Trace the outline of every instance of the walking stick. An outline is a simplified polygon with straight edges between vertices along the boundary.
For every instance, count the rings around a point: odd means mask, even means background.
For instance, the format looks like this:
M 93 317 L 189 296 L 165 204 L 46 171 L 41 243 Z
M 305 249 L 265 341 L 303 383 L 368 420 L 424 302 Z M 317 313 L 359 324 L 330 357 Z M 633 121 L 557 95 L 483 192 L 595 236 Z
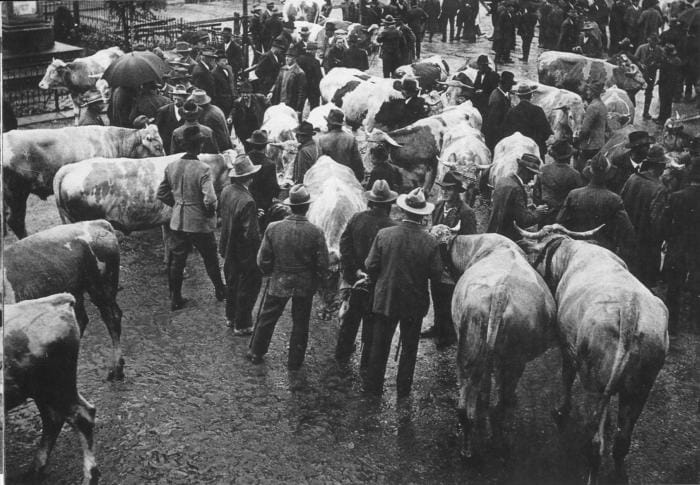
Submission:
M 259 326 L 259 322 L 261 311 L 267 297 L 271 277 L 268 277 L 265 286 L 258 309 L 255 324 L 253 330 L 249 343 L 249 349 L 251 348 L 256 334 Z

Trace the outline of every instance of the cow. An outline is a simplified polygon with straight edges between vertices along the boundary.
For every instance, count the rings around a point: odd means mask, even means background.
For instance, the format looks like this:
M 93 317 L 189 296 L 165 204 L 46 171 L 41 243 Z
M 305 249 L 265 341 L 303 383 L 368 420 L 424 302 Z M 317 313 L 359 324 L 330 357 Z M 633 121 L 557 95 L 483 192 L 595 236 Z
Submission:
M 323 5 L 322 0 L 286 0 L 283 4 L 283 12 L 284 18 L 288 20 L 293 19 L 305 20 L 310 23 L 316 23 L 319 19 Z
M 327 121 L 326 119 L 332 109 L 335 108 L 335 105 L 331 103 L 325 103 L 315 108 L 310 111 L 306 120 L 307 122 L 311 123 L 315 130 L 322 132 L 328 132 L 328 127 Z
M 540 156 L 539 148 L 536 142 L 530 138 L 523 135 L 519 132 L 515 133 L 499 141 L 494 149 L 493 158 L 493 162 L 490 168 L 486 167 L 480 168 L 488 168 L 488 184 L 495 189 L 496 183 L 502 178 L 517 172 L 517 159 L 521 157 L 524 153 L 529 153 L 538 157 Z
M 52 450 L 65 421 L 78 433 L 83 451 L 83 485 L 96 485 L 100 476 L 93 449 L 93 436 L 96 408 L 83 398 L 77 390 L 77 369 L 80 341 L 80 331 L 74 312 L 75 298 L 69 293 L 59 293 L 37 299 L 28 300 L 15 304 L 6 304 L 4 308 L 4 402 L 6 414 L 29 399 L 33 399 L 39 411 L 42 422 L 42 437 L 30 472 L 38 477 L 44 473 Z
M 53 89 L 61 87 L 67 88 L 71 96 L 76 114 L 75 119 L 77 124 L 80 102 L 80 95 L 95 88 L 96 81 L 101 78 L 102 74 L 113 61 L 125 54 L 119 47 L 112 47 L 101 50 L 90 56 L 76 59 L 67 63 L 60 59 L 54 59 L 47 68 L 46 72 L 38 86 L 43 90 Z
M 608 111 L 608 127 L 610 131 L 614 132 L 627 125 L 634 123 L 635 107 L 627 93 L 622 89 L 615 87 L 609 87 L 603 94 L 601 98 Z
M 357 86 L 360 82 L 372 79 L 374 77 L 360 70 L 352 68 L 343 68 L 339 67 L 333 69 L 320 81 L 319 88 L 322 100 L 326 103 L 331 102 L 342 109 L 342 101 L 345 95 Z
M 485 144 L 483 136 L 479 130 L 469 128 L 463 136 L 449 143 L 445 143 L 439 157 L 437 173 L 437 180 L 441 180 L 445 173 L 449 170 L 455 170 L 464 177 L 466 191 L 464 195 L 465 200 L 469 205 L 473 205 L 478 191 L 478 184 L 480 167 L 491 165 L 491 152 Z
M 68 127 L 54 129 L 14 130 L 3 134 L 2 156 L 4 201 L 10 213 L 7 223 L 19 239 L 27 236 L 25 222 L 26 204 L 29 194 L 35 194 L 44 200 L 53 193 L 53 178 L 57 170 L 64 165 L 95 157 L 117 158 L 121 157 L 136 158 L 164 155 L 162 142 L 156 125 L 149 125 L 141 130 L 114 127 L 94 126 Z
M 298 117 L 295 111 L 284 103 L 271 106 L 265 111 L 261 128 L 266 131 L 268 135 L 267 155 L 276 165 L 279 181 L 282 185 L 286 180 L 291 180 L 291 172 L 293 168 L 293 163 L 298 149 L 298 145 L 294 131 L 299 125 Z
M 84 293 L 87 292 L 94 305 L 98 308 L 112 340 L 112 363 L 107 380 L 122 379 L 124 362 L 120 344 L 122 312 L 116 300 L 119 283 L 119 267 L 120 257 L 118 241 L 110 224 L 103 219 L 53 227 L 25 238 L 5 248 L 4 259 L 7 280 L 11 284 L 17 301 L 39 298 L 62 292 L 70 292 L 75 298 L 75 311 L 82 336 L 88 323 L 88 318 L 84 304 Z
M 617 430 L 613 439 L 612 452 L 617 478 L 626 481 L 625 458 L 629 450 L 634 426 L 641 413 L 658 373 L 663 366 L 668 347 L 668 311 L 663 302 L 629 272 L 624 262 L 612 252 L 598 245 L 575 239 L 594 237 L 599 228 L 583 233 L 574 233 L 555 223 L 533 234 L 518 228 L 524 239 L 520 243 L 536 270 L 542 275 L 553 292 L 558 306 L 557 317 L 562 356 L 563 397 L 553 416 L 561 430 L 565 424 L 571 408 L 571 389 L 577 374 L 584 389 L 597 397 L 586 443 L 588 483 L 596 483 L 600 464 L 605 447 L 610 400 L 615 394 L 619 397 Z
M 632 63 L 626 63 L 622 66 L 612 64 L 601 59 L 591 58 L 574 53 L 555 51 L 547 51 L 540 54 L 538 61 L 538 72 L 539 82 L 548 85 L 566 89 L 580 95 L 584 93 L 586 86 L 595 81 L 602 81 L 607 88 L 614 85 L 628 92 L 636 92 L 646 87 L 643 75 L 637 66 Z
M 340 272 L 340 238 L 349 220 L 355 213 L 365 210 L 367 205 L 363 188 L 357 180 L 351 169 L 336 162 L 324 154 L 316 162 L 306 173 L 304 177 L 304 184 L 308 189 L 312 199 L 307 215 L 308 219 L 323 231 L 329 251 L 330 276 L 323 286 L 322 293 L 324 304 L 323 312 L 327 316 L 338 308 L 336 299 Z
M 449 65 L 438 54 L 434 56 L 420 60 L 412 64 L 398 67 L 394 72 L 395 77 L 400 78 L 407 76 L 411 76 L 418 79 L 420 88 L 425 91 L 429 91 L 435 89 L 438 82 L 445 82 L 450 74 L 449 69 Z
M 529 264 L 520 248 L 508 238 L 495 234 L 454 236 L 446 225 L 435 225 L 429 232 L 439 240 L 444 263 L 457 282 L 452 299 L 452 316 L 458 335 L 457 370 L 460 393 L 457 414 L 463 433 L 462 454 L 466 459 L 478 461 L 484 438 L 481 434 L 490 405 L 491 379 L 494 375 L 498 389 L 498 402 L 491 415 L 491 426 L 495 442 L 508 448 L 503 431 L 514 416 L 517 385 L 527 363 L 541 355 L 556 343 L 556 308 L 554 300 L 544 280 Z

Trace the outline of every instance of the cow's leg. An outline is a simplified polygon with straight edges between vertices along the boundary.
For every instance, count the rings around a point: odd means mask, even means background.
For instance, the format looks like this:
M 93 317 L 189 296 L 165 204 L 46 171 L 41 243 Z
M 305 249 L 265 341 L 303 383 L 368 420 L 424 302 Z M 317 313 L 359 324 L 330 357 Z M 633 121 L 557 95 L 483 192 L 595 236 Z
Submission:
M 32 473 L 41 474 L 45 471 L 46 466 L 52 450 L 65 420 L 65 415 L 61 413 L 43 400 L 35 400 L 42 422 L 42 435 L 33 465 Z
M 566 350 L 562 350 L 562 376 L 563 394 L 559 406 L 552 411 L 552 416 L 559 430 L 562 432 L 568 418 L 571 408 L 571 390 L 576 377 L 576 370 L 574 362 L 571 356 L 567 354 Z
M 24 187 L 24 185 L 21 181 L 17 180 L 15 186 L 11 187 L 11 194 L 5 197 L 5 204 L 10 213 L 7 217 L 7 224 L 14 233 L 18 239 L 26 238 L 27 234 L 25 222 L 27 199 L 29 195 L 29 189 Z
M 624 462 L 629 451 L 633 429 L 643 409 L 650 391 L 652 385 L 637 386 L 633 389 L 627 388 L 623 389 L 619 394 L 618 421 L 617 429 L 614 438 L 612 453 L 615 465 L 615 475 L 616 481 L 623 483 L 627 483 L 627 475 Z
M 96 462 L 93 449 L 93 435 L 95 420 L 95 407 L 88 402 L 79 394 L 77 396 L 77 403 L 72 406 L 67 420 L 78 434 L 83 451 L 84 475 L 83 485 L 97 485 L 100 474 Z
M 77 293 L 72 293 L 75 298 L 75 304 L 74 309 L 80 332 L 81 339 L 89 321 L 89 319 L 85 309 L 85 305 L 84 296 L 82 292 Z
M 166 265 L 166 271 L 169 271 L 169 266 L 170 244 L 170 237 L 171 231 L 168 224 L 164 224 L 160 227 L 162 227 L 162 235 L 164 251 L 164 261 L 163 261 Z
M 509 448 L 508 435 L 506 431 L 511 429 L 513 424 L 517 399 L 516 391 L 518 382 L 525 368 L 525 362 L 517 361 L 517 357 L 513 355 L 513 360 L 498 366 L 496 377 L 498 385 L 498 402 L 492 415 L 492 428 L 494 436 L 494 444 L 507 455 Z
M 101 316 L 109 332 L 112 342 L 112 367 L 109 372 L 107 379 L 112 380 L 116 379 L 120 380 L 124 378 L 124 374 L 123 370 L 124 364 L 120 340 L 121 336 L 121 328 L 122 312 L 115 299 L 110 297 L 109 301 L 104 301 L 96 303 L 100 311 Z
M 609 406 L 610 396 L 602 396 L 599 402 L 592 424 L 595 428 L 591 441 L 586 444 L 585 451 L 588 463 L 588 470 L 587 485 L 594 485 L 598 483 L 598 475 L 601 462 L 605 447 L 605 425 L 608 420 Z

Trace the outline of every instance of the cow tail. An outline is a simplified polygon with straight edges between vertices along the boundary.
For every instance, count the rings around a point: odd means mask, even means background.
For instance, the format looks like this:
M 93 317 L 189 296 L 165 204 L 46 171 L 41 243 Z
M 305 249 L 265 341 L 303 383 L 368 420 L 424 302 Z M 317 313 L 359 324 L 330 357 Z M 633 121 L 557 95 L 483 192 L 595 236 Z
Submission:
M 609 378 L 604 391 L 604 395 L 608 397 L 612 396 L 616 391 L 630 357 L 632 347 L 634 343 L 638 328 L 639 312 L 639 302 L 637 296 L 633 295 L 630 299 L 624 302 L 623 306 L 619 309 L 618 332 L 618 341 L 616 351 Z
M 53 189 L 55 200 L 59 214 L 63 224 L 75 222 L 70 218 L 66 202 L 63 198 L 63 194 L 61 188 L 63 179 L 68 172 L 68 170 L 63 167 L 55 174 L 53 181 Z
M 485 323 L 482 315 L 473 316 L 469 323 L 470 328 L 460 335 L 460 348 L 464 349 L 465 363 L 460 367 L 479 369 L 483 371 L 483 376 L 490 376 L 492 372 L 494 350 L 504 319 L 503 315 L 508 301 L 508 296 L 505 286 L 497 285 L 491 295 L 488 319 Z
M 509 300 L 507 290 L 505 286 L 499 284 L 495 289 L 492 295 L 488 322 L 487 326 L 486 343 L 488 355 L 487 355 L 489 370 L 491 370 L 493 361 L 493 356 L 498 336 L 503 325 L 506 306 Z

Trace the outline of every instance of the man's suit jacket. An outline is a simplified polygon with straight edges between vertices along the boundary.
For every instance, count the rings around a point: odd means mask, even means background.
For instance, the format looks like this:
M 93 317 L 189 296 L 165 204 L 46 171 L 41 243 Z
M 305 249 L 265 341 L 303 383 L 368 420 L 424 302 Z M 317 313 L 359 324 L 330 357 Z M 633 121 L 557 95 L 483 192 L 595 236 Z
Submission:
M 250 150 L 247 154 L 253 164 L 261 166 L 261 169 L 254 175 L 253 180 L 250 186 L 250 191 L 256 203 L 257 207 L 267 212 L 272 205 L 274 198 L 278 197 L 280 190 L 278 183 L 275 164 L 267 156 L 264 150 Z
M 226 115 L 230 113 L 233 105 L 233 90 L 235 85 L 233 73 L 229 69 L 225 69 L 218 65 L 213 71 L 213 75 L 215 83 L 215 90 L 216 96 L 212 98 L 212 103 L 220 108 L 224 113 Z
M 511 107 L 510 99 L 506 96 L 497 88 L 491 94 L 489 99 L 487 112 L 483 122 L 482 129 L 487 147 L 493 151 L 494 147 L 503 136 L 503 123 L 507 114 Z
M 223 151 L 232 148 L 228 126 L 226 121 L 226 117 L 220 108 L 210 103 L 210 104 L 199 106 L 202 108 L 202 112 L 198 119 L 200 123 L 210 128 L 213 132 L 214 138 L 220 150 Z
M 365 261 L 378 231 L 384 228 L 397 225 L 392 219 L 375 208 L 370 209 L 354 214 L 347 224 L 340 238 L 339 246 L 343 279 L 348 283 L 353 284 L 357 281 L 356 270 L 365 270 Z
M 354 173 L 359 182 L 364 179 L 364 167 L 357 142 L 354 136 L 342 130 L 335 129 L 326 133 L 319 135 L 317 141 L 322 155 L 327 155 L 337 162 L 350 168 Z
M 184 149 L 184 131 L 186 127 L 195 125 L 199 127 L 201 135 L 203 136 L 203 141 L 201 149 L 201 153 L 209 153 L 213 154 L 220 153 L 220 150 L 211 129 L 199 123 L 193 122 L 195 123 L 182 124 L 173 131 L 170 146 L 170 153 L 173 154 L 186 151 Z
M 216 94 L 215 80 L 212 71 L 207 67 L 202 64 L 200 60 L 194 67 L 192 71 L 192 84 L 197 87 L 204 90 L 213 99 Z
M 232 262 L 243 267 L 255 267 L 257 254 L 261 241 L 261 236 L 258 221 L 256 204 L 249 190 L 241 184 L 234 182 L 222 189 L 219 205 L 219 213 L 222 221 L 219 250 L 219 254 L 228 262 Z
M 225 53 L 228 61 L 228 64 L 233 70 L 236 75 L 245 67 L 243 52 L 242 47 L 232 40 L 227 47 L 224 45 L 225 49 Z
M 505 118 L 502 129 L 506 137 L 511 135 L 517 131 L 526 136 L 534 140 L 539 146 L 541 158 L 544 158 L 546 151 L 546 141 L 553 132 L 544 112 L 542 108 L 533 104 L 529 101 L 525 100 L 521 100 L 518 104 L 510 109 Z
M 620 194 L 622 188 L 632 174 L 636 173 L 636 169 L 631 160 L 631 152 L 629 151 L 615 157 L 610 161 L 615 170 L 614 174 L 606 184 L 609 189 L 615 193 Z
M 175 106 L 175 102 L 161 107 L 157 112 L 155 120 L 160 136 L 162 140 L 164 149 L 167 154 L 172 154 L 171 149 L 173 131 L 184 123 L 183 119 L 178 120 L 176 117 L 176 110 L 179 109 Z
M 483 118 L 486 114 L 492 92 L 498 87 L 500 80 L 499 74 L 489 68 L 484 74 L 478 73 L 474 81 L 474 89 L 483 91 L 481 93 L 477 93 L 471 98 L 474 105 L 480 112 Z
M 524 228 L 531 226 L 538 222 L 537 214 L 529 210 L 527 206 L 527 195 L 524 187 L 514 173 L 497 181 L 493 195 L 492 212 L 486 232 L 497 233 L 516 241 L 522 239 L 513 224 L 515 221 L 519 227 Z
M 476 234 L 477 230 L 476 217 L 473 209 L 467 205 L 464 201 L 460 201 L 458 205 L 450 209 L 445 213 L 444 209 L 446 201 L 442 200 L 436 204 L 435 208 L 432 214 L 432 225 L 443 224 L 454 228 L 459 222 L 460 228 L 458 235 L 467 235 Z

